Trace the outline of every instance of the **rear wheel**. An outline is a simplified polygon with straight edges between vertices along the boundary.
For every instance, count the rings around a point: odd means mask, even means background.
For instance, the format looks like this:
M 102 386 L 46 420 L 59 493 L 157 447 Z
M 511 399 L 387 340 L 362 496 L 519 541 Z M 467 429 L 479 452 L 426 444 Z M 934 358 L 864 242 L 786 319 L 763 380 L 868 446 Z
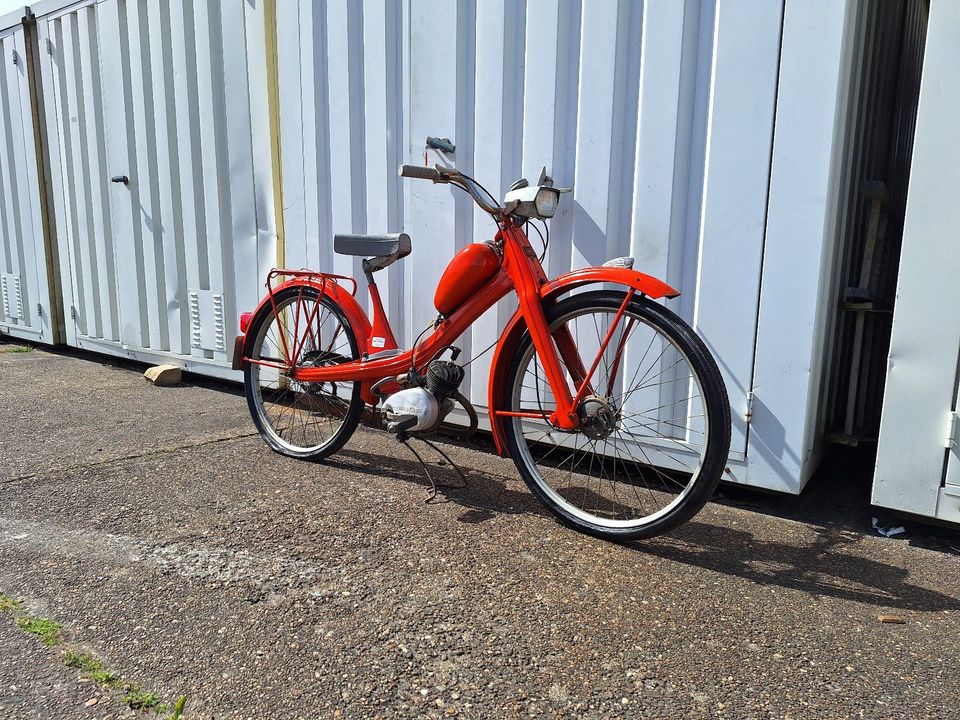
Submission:
M 506 417 L 505 432 L 510 453 L 531 491 L 565 524 L 594 535 L 617 540 L 651 537 L 676 527 L 697 513 L 715 490 L 725 465 L 730 441 L 730 413 L 725 387 L 715 362 L 700 338 L 675 314 L 648 299 L 635 299 L 627 306 L 598 362 L 588 393 L 578 407 L 579 427 L 570 433 L 553 426 L 547 419 L 557 406 L 528 332 L 522 338 L 508 378 L 505 407 L 526 417 Z M 601 291 L 580 294 L 558 301 L 547 313 L 547 321 L 555 338 L 566 329 L 585 369 L 590 369 L 625 297 L 623 292 Z M 568 386 L 576 387 L 568 373 Z
M 292 380 L 280 366 L 301 368 L 337 364 L 359 359 L 359 347 L 351 326 L 338 306 L 329 298 L 310 286 L 294 286 L 277 293 L 273 304 L 267 302 L 252 321 L 247 333 L 252 337 L 244 377 L 248 405 L 256 427 L 267 444 L 278 453 L 301 459 L 321 459 L 340 449 L 356 429 L 363 407 L 359 382 L 308 383 Z

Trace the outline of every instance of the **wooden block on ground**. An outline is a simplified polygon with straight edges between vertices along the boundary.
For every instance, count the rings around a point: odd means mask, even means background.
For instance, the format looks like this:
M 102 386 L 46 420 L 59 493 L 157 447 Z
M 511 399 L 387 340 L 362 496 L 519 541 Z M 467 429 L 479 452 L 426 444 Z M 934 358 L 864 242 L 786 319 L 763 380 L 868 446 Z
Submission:
M 167 364 L 150 367 L 144 373 L 144 377 L 153 384 L 159 386 L 171 386 L 180 384 L 182 375 L 180 367 L 172 365 Z

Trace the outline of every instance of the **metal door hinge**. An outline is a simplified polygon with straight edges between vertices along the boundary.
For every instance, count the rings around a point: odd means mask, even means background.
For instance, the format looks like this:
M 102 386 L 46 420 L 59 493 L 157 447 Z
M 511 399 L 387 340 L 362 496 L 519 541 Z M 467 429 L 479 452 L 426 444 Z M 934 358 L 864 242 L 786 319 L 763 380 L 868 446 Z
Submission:
M 46 50 L 49 55 L 53 55 L 54 53 L 54 45 L 51 39 L 47 38 L 46 41 Z
M 77 311 L 75 306 L 71 306 L 70 309 L 70 315 L 71 319 L 76 320 L 77 318 Z
M 747 393 L 746 404 L 746 410 L 744 414 L 744 419 L 745 423 L 749 425 L 752 419 L 753 408 L 754 400 L 754 394 L 752 391 Z
M 19 65 L 19 57 L 15 49 L 12 52 L 12 63 L 15 65 Z
M 42 317 L 43 313 L 43 307 L 42 303 L 37 303 L 37 315 Z
M 960 417 L 957 412 L 951 412 L 948 419 L 947 432 L 945 440 L 945 447 L 949 449 L 956 449 L 960 448 Z

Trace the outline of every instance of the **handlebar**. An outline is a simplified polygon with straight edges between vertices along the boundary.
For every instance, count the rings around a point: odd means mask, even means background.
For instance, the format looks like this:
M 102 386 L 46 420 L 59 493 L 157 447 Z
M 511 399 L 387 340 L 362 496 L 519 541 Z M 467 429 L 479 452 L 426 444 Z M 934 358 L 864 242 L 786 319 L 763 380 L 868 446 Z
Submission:
M 496 217 L 503 215 L 503 209 L 489 198 L 474 180 L 454 168 L 446 167 L 439 165 L 433 168 L 422 166 L 405 164 L 400 166 L 398 174 L 402 177 L 417 179 L 430 180 L 435 183 L 452 183 L 467 191 L 478 205 L 485 211 Z

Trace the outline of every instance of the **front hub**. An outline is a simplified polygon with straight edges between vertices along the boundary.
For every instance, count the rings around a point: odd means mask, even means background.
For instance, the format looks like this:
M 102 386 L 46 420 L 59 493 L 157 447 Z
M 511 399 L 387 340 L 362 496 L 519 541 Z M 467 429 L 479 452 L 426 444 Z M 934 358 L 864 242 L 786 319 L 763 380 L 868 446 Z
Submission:
M 577 409 L 579 421 L 579 429 L 588 437 L 595 440 L 602 440 L 609 436 L 616 428 L 618 414 L 615 408 L 606 400 L 597 396 L 588 396 L 582 400 Z

